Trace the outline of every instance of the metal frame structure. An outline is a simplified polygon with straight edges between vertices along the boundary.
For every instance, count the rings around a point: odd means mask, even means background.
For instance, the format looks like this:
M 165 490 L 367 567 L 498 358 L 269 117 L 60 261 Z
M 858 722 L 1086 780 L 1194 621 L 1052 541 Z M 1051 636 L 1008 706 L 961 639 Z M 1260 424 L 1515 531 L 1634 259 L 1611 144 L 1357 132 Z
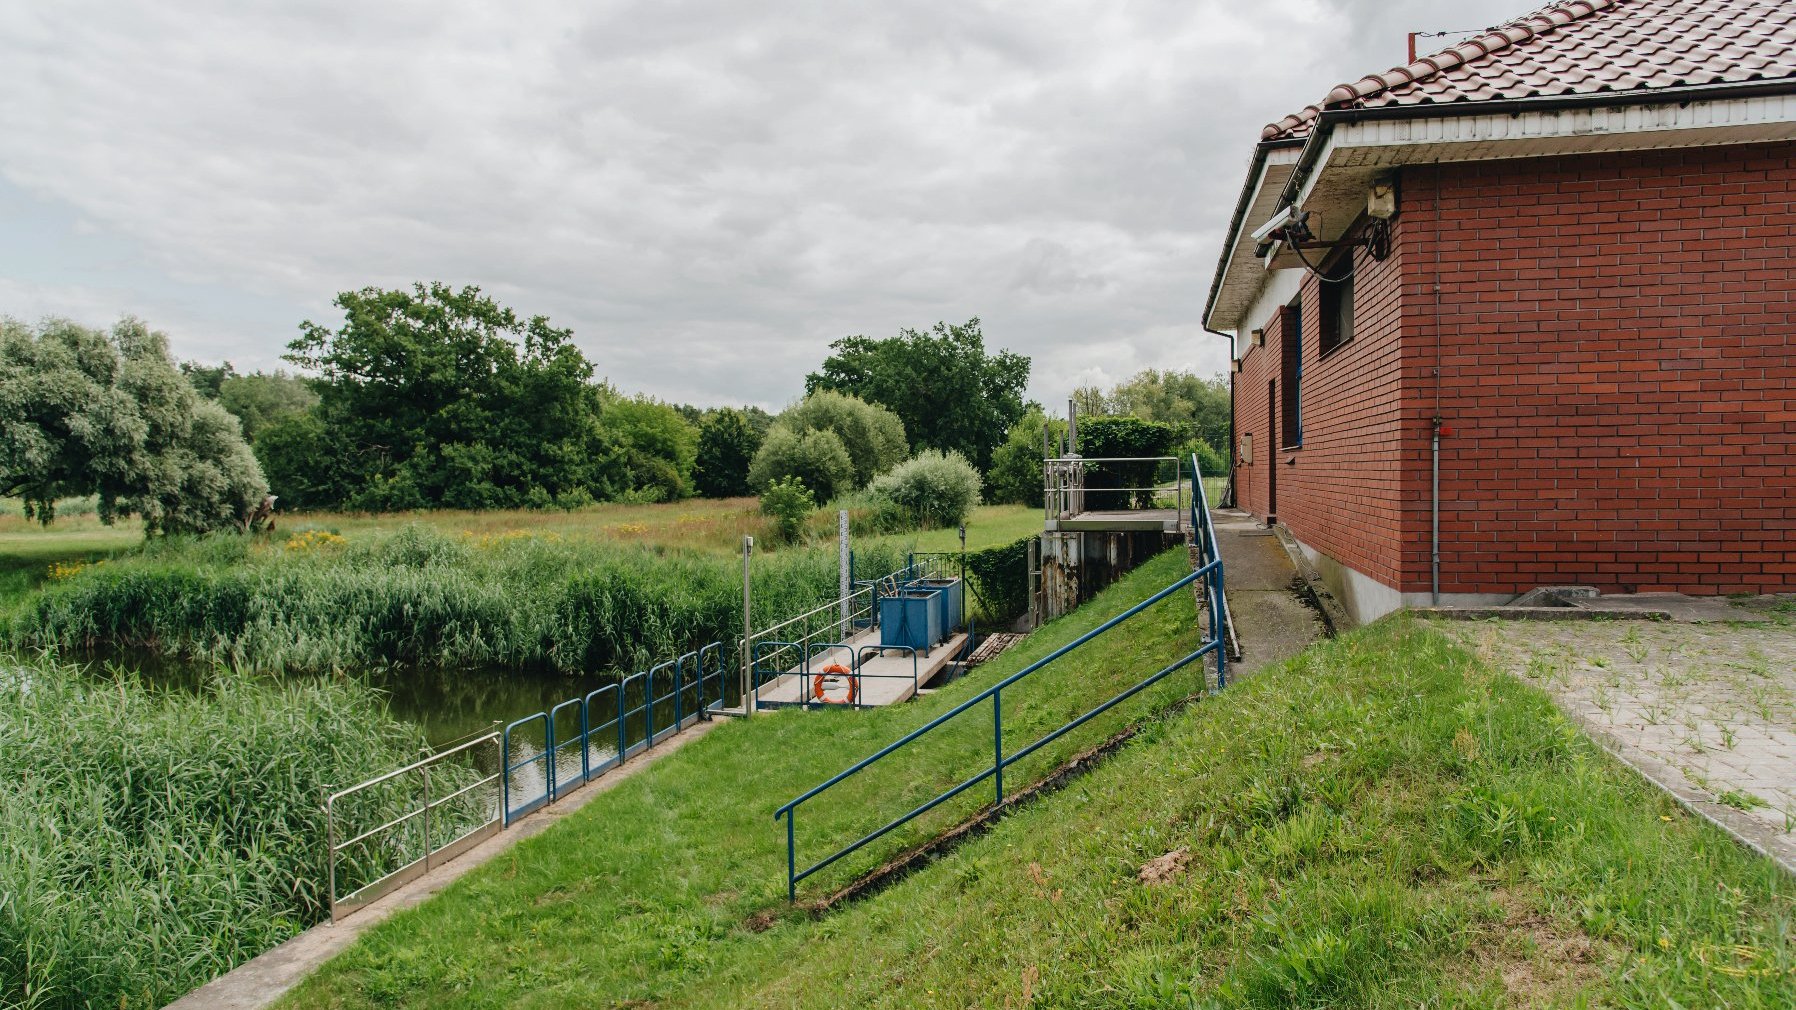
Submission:
M 1187 476 L 1184 469 L 1184 458 L 1175 456 L 1141 457 L 1091 457 L 1067 456 L 1043 459 L 1044 496 L 1044 518 L 1052 524 L 1087 512 L 1086 495 L 1092 492 L 1115 493 L 1164 492 L 1165 485 L 1101 487 L 1090 486 L 1084 482 L 1093 465 L 1112 463 L 1171 463 L 1173 467 L 1172 483 L 1174 492 L 1173 515 L 1181 520 L 1186 510 L 1185 488 L 1188 480 L 1196 482 L 1196 470 Z M 1104 511 L 1124 512 L 1140 510 L 1126 507 Z M 1197 495 L 1194 491 L 1191 500 L 1195 506 Z M 1190 459 L 1195 466 L 1195 455 Z
M 781 806 L 773 815 L 776 822 L 783 818 L 786 825 L 788 898 L 795 902 L 798 883 L 988 779 L 994 780 L 993 810 L 1005 802 L 1004 769 L 1205 656 L 1213 654 L 1216 666 L 1215 691 L 1224 688 L 1228 681 L 1224 631 L 1224 571 L 1196 458 L 1191 456 L 1194 491 L 1190 507 L 1199 564 L 1193 571 L 1043 658 L 1004 679 Z M 1029 744 L 1007 751 L 1001 708 L 1003 692 L 1172 595 L 1201 580 L 1204 586 L 1203 601 L 1207 619 L 1198 648 Z M 800 807 L 865 769 L 987 701 L 991 703 L 993 763 L 931 799 L 800 870 L 797 864 L 796 818 Z

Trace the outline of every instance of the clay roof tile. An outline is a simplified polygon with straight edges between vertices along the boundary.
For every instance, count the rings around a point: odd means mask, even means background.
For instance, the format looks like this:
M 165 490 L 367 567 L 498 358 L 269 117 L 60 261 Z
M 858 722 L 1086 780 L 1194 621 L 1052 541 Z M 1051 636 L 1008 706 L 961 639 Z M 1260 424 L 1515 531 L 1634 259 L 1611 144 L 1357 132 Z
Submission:
M 1322 101 L 1264 127 L 1262 141 L 1299 139 L 1307 135 L 1324 109 L 1385 107 L 1603 93 L 1750 81 L 1796 79 L 1796 4 L 1779 0 L 1559 0 L 1528 15 L 1403 66 L 1334 87 Z

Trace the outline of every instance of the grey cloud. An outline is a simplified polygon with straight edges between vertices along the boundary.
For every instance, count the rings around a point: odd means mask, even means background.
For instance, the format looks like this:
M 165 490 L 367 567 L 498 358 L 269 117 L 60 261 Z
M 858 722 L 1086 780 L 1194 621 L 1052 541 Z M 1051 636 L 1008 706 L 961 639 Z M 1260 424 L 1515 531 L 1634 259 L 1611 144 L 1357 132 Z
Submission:
M 521 309 L 570 325 L 603 372 L 623 387 L 699 402 L 786 402 L 835 337 L 982 316 L 989 340 L 1035 357 L 1034 395 L 1054 403 L 1077 381 L 1113 381 L 1142 366 L 1222 369 L 1223 345 L 1196 325 L 1218 244 L 1259 126 L 1322 95 L 1331 84 L 1399 61 L 1405 30 L 1503 18 L 1507 5 L 1322 0 L 851 4 L 473 2 L 271 5 L 206 0 L 178 5 L 0 0 L 0 63 L 10 68 L 0 100 L 0 179 L 107 232 L 139 255 L 145 276 L 123 293 L 74 253 L 54 264 L 56 282 L 0 277 L 1 312 L 24 316 L 135 297 L 144 315 L 179 301 L 165 325 L 183 352 L 271 363 L 301 317 L 325 318 L 334 291 L 426 279 L 478 284 Z M 226 309 L 195 302 L 205 291 L 230 292 Z M 183 289 L 179 300 L 157 289 L 156 275 Z M 29 228 L 3 240 L 31 244 Z

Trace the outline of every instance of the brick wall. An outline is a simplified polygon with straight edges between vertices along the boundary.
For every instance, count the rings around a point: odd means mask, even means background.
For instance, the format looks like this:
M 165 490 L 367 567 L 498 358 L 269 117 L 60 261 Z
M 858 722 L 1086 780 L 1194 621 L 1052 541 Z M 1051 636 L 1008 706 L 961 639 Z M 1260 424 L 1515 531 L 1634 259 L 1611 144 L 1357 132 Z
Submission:
M 1796 589 L 1796 267 L 1789 254 L 1796 235 L 1796 144 L 1492 162 L 1410 170 L 1402 180 L 1408 278 L 1403 325 L 1413 335 L 1406 417 L 1425 426 L 1434 406 L 1427 381 L 1434 340 L 1431 278 L 1439 261 L 1441 413 L 1455 432 L 1442 443 L 1443 592 L 1518 592 L 1539 584 L 1590 584 L 1608 591 L 1746 592 Z M 1426 589 L 1426 445 L 1420 474 L 1412 473 L 1406 536 L 1404 589 Z
M 1237 469 L 1237 500 L 1245 510 L 1265 518 L 1270 508 L 1272 468 L 1277 467 L 1276 516 L 1302 541 L 1348 566 L 1395 587 L 1398 581 L 1402 478 L 1401 412 L 1403 221 L 1398 218 L 1393 255 L 1381 264 L 1362 254 L 1355 259 L 1356 324 L 1353 340 L 1320 357 L 1320 279 L 1307 276 L 1300 292 L 1303 371 L 1301 382 L 1302 445 L 1283 451 L 1275 429 L 1282 426 L 1282 401 L 1268 419 L 1268 382 L 1272 380 L 1279 401 L 1289 395 L 1282 356 L 1288 317 L 1282 309 L 1252 324 L 1266 329 L 1265 344 L 1248 351 L 1236 376 L 1236 431 L 1253 433 L 1254 462 Z

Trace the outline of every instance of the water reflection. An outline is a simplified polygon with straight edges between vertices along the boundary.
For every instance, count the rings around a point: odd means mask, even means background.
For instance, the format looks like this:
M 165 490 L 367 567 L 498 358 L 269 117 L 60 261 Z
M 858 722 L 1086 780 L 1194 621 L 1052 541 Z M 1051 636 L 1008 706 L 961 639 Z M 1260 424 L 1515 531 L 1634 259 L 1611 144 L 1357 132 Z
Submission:
M 379 669 L 361 676 L 387 697 L 388 708 L 395 717 L 420 726 L 433 746 L 442 746 L 538 712 L 616 681 L 614 674 L 563 674 L 547 671 L 504 668 L 459 668 L 408 667 Z M 152 686 L 189 691 L 200 691 L 216 667 L 209 664 L 187 662 L 144 651 L 119 651 L 70 657 L 98 674 L 114 667 L 132 671 Z M 330 675 L 287 674 L 289 678 Z

